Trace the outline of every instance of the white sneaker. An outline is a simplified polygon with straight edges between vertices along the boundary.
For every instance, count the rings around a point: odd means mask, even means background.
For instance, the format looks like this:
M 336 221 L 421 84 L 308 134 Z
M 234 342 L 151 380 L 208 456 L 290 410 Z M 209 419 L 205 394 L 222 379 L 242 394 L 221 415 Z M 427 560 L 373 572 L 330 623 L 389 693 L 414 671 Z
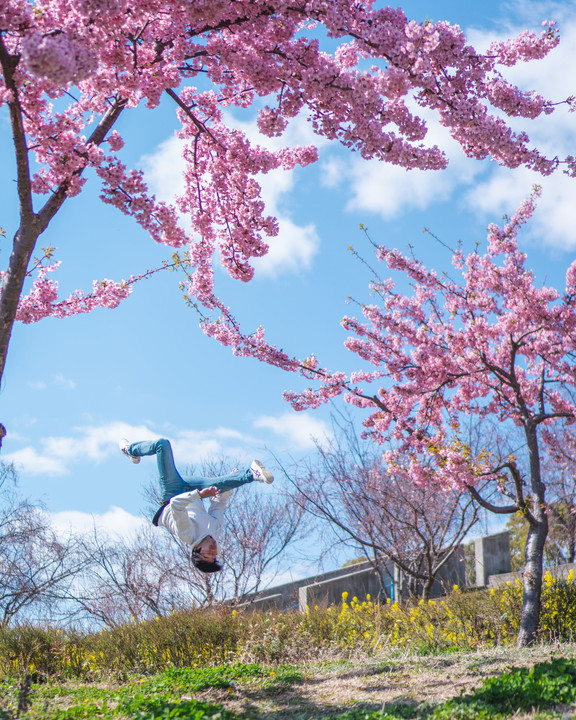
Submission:
M 273 483 L 274 479 L 272 472 L 267 469 L 261 462 L 257 460 L 253 460 L 250 466 L 250 470 L 253 476 L 256 481 L 263 482 L 269 484 Z
M 122 452 L 126 456 L 135 464 L 140 463 L 141 458 L 130 454 L 128 450 L 130 443 L 127 439 L 124 438 L 119 441 L 119 447 Z

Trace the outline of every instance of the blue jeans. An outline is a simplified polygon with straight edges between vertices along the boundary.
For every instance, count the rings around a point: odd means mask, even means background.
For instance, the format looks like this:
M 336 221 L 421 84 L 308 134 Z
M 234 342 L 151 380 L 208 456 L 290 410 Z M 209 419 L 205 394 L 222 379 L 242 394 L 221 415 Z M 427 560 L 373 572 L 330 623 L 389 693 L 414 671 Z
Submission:
M 232 489 L 253 481 L 253 476 L 249 468 L 241 471 L 237 471 L 221 477 L 198 477 L 182 478 L 175 466 L 171 444 L 167 439 L 162 438 L 154 441 L 144 441 L 132 443 L 126 448 L 131 455 L 138 457 L 143 456 L 156 455 L 163 502 L 167 502 L 173 497 L 182 493 L 214 486 L 222 492 Z

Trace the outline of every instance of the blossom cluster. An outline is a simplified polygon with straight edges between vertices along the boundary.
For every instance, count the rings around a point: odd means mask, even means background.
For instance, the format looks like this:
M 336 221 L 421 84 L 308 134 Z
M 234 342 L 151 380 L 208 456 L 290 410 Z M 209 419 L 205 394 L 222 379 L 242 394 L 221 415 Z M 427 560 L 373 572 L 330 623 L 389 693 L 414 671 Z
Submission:
M 72 38 L 63 32 L 44 35 L 37 31 L 27 33 L 24 37 L 22 43 L 22 61 L 25 68 L 34 76 L 49 78 L 53 82 L 61 85 L 86 79 L 95 72 L 97 65 L 97 56 L 79 39 Z
M 26 324 L 38 321 L 49 316 L 62 318 L 77 314 L 90 312 L 97 307 L 114 308 L 132 292 L 131 284 L 125 281 L 117 282 L 109 280 L 94 281 L 92 293 L 86 295 L 80 290 L 76 290 L 67 298 L 62 300 L 58 296 L 58 282 L 50 279 L 47 275 L 59 267 L 60 261 L 50 265 L 45 265 L 39 268 L 31 289 L 29 293 L 20 299 L 16 319 Z
M 555 25 L 547 22 L 540 34 L 524 32 L 514 39 L 494 44 L 485 55 L 468 45 L 461 29 L 446 22 L 414 22 L 400 10 L 347 0 L 255 0 L 249 3 L 226 0 L 148 0 L 132 5 L 123 0 L 44 0 L 40 6 L 25 0 L 6 0 L 0 9 L 0 48 L 1 58 L 0 105 L 9 103 L 22 122 L 21 146 L 33 159 L 32 191 L 37 195 L 70 197 L 82 191 L 87 168 L 94 168 L 102 183 L 101 198 L 131 216 L 159 242 L 178 247 L 187 244 L 195 271 L 188 291 L 210 311 L 220 307 L 214 300 L 214 256 L 218 256 L 231 277 L 247 282 L 253 275 L 252 260 L 265 254 L 278 229 L 276 219 L 266 214 L 257 176 L 279 167 L 286 169 L 315 162 L 319 154 L 313 146 L 268 150 L 250 141 L 244 132 L 227 124 L 224 112 L 230 106 L 245 108 L 266 97 L 266 105 L 258 111 L 258 128 L 264 136 L 281 137 L 292 118 L 304 113 L 317 134 L 337 141 L 359 154 L 408 168 L 437 169 L 445 167 L 448 159 L 438 147 L 426 143 L 427 122 L 409 109 L 409 100 L 436 112 L 470 157 L 490 157 L 512 167 L 522 164 L 548 174 L 560 163 L 531 147 L 527 134 L 513 131 L 505 117 L 533 118 L 553 109 L 545 99 L 506 83 L 501 68 L 546 55 L 559 42 Z M 124 140 L 114 125 L 120 115 L 144 103 L 152 111 L 164 96 L 172 98 L 181 124 L 179 135 L 185 142 L 185 191 L 175 204 L 160 203 L 152 196 L 139 169 L 125 167 L 120 157 Z M 304 28 L 320 24 L 337 46 L 329 53 Z M 221 337 L 228 318 L 222 314 L 218 328 L 208 321 L 206 330 Z M 180 215 L 188 216 L 193 233 L 182 230 Z

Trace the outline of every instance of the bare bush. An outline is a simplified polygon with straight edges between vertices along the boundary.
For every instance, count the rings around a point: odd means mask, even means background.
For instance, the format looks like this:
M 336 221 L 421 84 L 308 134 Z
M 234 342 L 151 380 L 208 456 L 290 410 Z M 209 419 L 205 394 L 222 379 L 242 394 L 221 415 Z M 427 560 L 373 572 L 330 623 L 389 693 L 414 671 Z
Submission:
M 56 534 L 46 513 L 40 507 L 21 497 L 17 491 L 17 477 L 14 466 L 0 462 L 0 573 L 2 580 L 0 587 L 0 627 L 4 627 L 18 619 L 46 619 L 55 618 L 65 613 L 65 602 L 69 599 L 74 580 L 83 568 L 83 559 L 79 553 L 78 540 L 72 536 L 62 538 Z
M 449 561 L 460 549 L 461 543 L 478 518 L 478 508 L 466 492 L 430 486 L 418 486 L 401 475 L 389 473 L 381 459 L 381 453 L 373 445 L 362 442 L 350 421 L 345 419 L 344 424 L 334 421 L 334 438 L 326 447 L 318 444 L 316 458 L 299 472 L 299 493 L 310 513 L 329 525 L 338 540 L 364 555 L 378 571 L 384 593 L 389 589 L 394 564 L 404 575 L 405 581 L 398 583 L 401 591 L 421 594 L 427 598 L 435 581 Z

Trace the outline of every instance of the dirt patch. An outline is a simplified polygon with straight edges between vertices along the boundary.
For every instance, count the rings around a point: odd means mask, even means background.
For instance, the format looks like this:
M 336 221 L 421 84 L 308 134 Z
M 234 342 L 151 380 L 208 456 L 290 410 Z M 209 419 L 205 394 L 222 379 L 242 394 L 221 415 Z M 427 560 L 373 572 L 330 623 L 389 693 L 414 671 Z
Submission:
M 328 664 L 318 667 L 310 666 L 305 669 L 300 683 L 286 686 L 268 681 L 263 685 L 239 685 L 223 690 L 212 689 L 194 696 L 198 699 L 219 704 L 232 711 L 252 717 L 280 720 L 307 720 L 341 714 L 348 709 L 363 707 L 368 710 L 375 710 L 397 703 L 416 705 L 427 702 L 440 703 L 477 688 L 485 678 L 503 673 L 513 668 L 526 667 L 559 655 L 576 656 L 574 645 L 564 648 L 560 646 L 532 648 L 528 650 L 498 649 L 433 657 L 407 656 Z

